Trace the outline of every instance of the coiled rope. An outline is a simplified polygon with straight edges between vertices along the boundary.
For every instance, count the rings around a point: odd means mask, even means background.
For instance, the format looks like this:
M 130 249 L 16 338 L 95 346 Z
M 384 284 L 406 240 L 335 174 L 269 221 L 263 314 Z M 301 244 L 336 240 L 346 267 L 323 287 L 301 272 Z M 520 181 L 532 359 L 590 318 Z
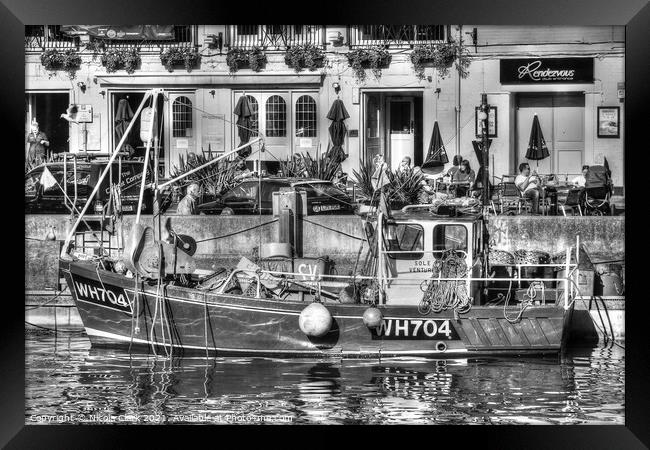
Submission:
M 452 310 L 456 313 L 461 314 L 467 313 L 471 308 L 473 298 L 468 295 L 467 288 L 465 281 L 455 280 L 441 280 L 441 278 L 464 278 L 468 271 L 465 259 L 461 254 L 453 250 L 450 250 L 443 253 L 441 258 L 435 261 L 432 279 L 421 284 L 421 288 L 424 292 L 423 297 L 418 306 L 418 310 L 423 316 L 430 312 L 439 313 L 445 310 Z M 434 280 L 437 275 L 438 280 Z

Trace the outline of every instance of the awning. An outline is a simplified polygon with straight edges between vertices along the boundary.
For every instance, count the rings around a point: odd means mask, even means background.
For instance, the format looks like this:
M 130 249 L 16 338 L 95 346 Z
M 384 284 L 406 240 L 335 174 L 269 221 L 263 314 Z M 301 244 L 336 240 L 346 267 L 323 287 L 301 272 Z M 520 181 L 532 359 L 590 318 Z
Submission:
M 293 72 L 286 74 L 267 74 L 235 75 L 207 73 L 193 73 L 189 74 L 185 72 L 175 73 L 166 72 L 155 74 L 110 74 L 97 76 L 97 82 L 102 87 L 120 86 L 137 87 L 167 87 L 190 86 L 194 87 L 207 86 L 219 86 L 226 87 L 231 86 L 241 88 L 248 86 L 255 88 L 283 85 L 295 87 L 322 87 L 323 76 L 319 74 L 297 74 Z

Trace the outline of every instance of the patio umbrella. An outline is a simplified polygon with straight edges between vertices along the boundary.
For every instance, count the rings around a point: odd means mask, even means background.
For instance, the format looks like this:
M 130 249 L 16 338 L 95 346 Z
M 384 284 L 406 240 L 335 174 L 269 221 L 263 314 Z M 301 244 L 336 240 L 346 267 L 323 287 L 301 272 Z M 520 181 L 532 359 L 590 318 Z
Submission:
M 543 159 L 549 156 L 549 152 L 543 135 L 537 114 L 535 114 L 534 117 L 529 141 L 528 148 L 525 157 L 526 159 L 530 159 L 538 161 Z
M 440 133 L 438 122 L 435 121 L 428 152 L 425 162 L 421 166 L 423 172 L 433 175 L 439 173 L 443 170 L 445 164 L 449 162 L 449 161 Z
M 346 156 L 342 148 L 345 138 L 347 132 L 347 128 L 343 121 L 350 117 L 343 103 L 340 99 L 336 99 L 332 105 L 326 117 L 332 121 L 329 130 L 332 146 L 327 152 L 327 158 L 337 165 L 346 159 Z
M 483 163 L 483 145 L 482 141 L 478 140 L 473 140 L 472 143 L 474 151 L 478 161 L 479 167 L 482 167 Z M 488 151 L 491 145 L 492 139 L 488 139 Z
M 119 100 L 115 118 L 115 130 L 116 142 L 120 141 L 124 135 L 134 115 L 129 103 L 125 98 Z M 128 136 L 121 150 L 128 152 L 129 156 L 133 155 L 134 151 L 133 147 L 129 143 L 129 137 Z
M 252 124 L 252 112 L 247 95 L 243 95 L 239 99 L 234 111 L 238 118 L 236 123 L 238 128 L 238 135 L 240 139 L 240 146 L 248 142 L 252 134 L 251 126 Z M 238 155 L 242 158 L 247 158 L 252 152 L 251 147 L 248 146 L 238 151 Z

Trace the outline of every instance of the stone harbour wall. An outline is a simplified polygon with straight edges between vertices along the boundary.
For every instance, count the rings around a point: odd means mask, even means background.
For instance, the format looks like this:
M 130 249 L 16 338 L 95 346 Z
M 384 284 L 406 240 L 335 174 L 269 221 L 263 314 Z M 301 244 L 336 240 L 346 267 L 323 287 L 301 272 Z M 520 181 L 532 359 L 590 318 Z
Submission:
M 493 248 L 511 251 L 520 249 L 539 250 L 554 254 L 562 252 L 566 246 L 574 246 L 577 234 L 591 256 L 598 260 L 623 258 L 625 250 L 624 216 L 606 217 L 565 217 L 500 216 L 488 218 L 487 228 Z M 172 228 L 178 233 L 192 236 L 197 242 L 196 259 L 200 268 L 209 269 L 216 265 L 228 266 L 237 262 L 241 256 L 255 257 L 259 242 L 278 242 L 279 222 L 272 216 L 182 216 L 170 215 L 163 217 L 163 223 L 170 216 Z M 365 242 L 360 240 L 364 235 L 360 219 L 355 216 L 308 216 L 303 222 L 301 239 L 304 257 L 317 257 L 328 256 L 335 261 L 337 273 L 346 274 L 353 269 L 361 247 L 361 261 L 367 250 Z M 69 218 L 65 215 L 25 215 L 25 290 L 54 289 L 58 286 L 58 255 L 61 243 L 69 226 Z M 124 237 L 128 236 L 136 216 L 124 216 Z M 143 225 L 152 225 L 152 216 L 142 216 Z M 47 241 L 46 236 L 50 231 L 54 231 L 55 241 Z

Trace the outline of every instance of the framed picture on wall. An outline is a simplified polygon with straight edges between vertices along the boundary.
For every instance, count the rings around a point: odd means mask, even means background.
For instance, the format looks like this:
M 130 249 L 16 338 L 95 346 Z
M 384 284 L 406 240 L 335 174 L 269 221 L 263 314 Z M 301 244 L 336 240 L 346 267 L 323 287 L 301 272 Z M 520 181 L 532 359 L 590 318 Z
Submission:
M 604 107 L 599 106 L 597 109 L 597 119 L 598 123 L 597 138 L 620 138 L 620 106 Z
M 497 137 L 497 106 L 490 106 L 488 116 L 488 137 L 493 138 Z M 478 120 L 478 115 L 480 111 L 480 107 L 475 107 L 475 131 L 476 137 L 480 138 L 482 135 L 482 130 L 483 126 L 482 121 Z

